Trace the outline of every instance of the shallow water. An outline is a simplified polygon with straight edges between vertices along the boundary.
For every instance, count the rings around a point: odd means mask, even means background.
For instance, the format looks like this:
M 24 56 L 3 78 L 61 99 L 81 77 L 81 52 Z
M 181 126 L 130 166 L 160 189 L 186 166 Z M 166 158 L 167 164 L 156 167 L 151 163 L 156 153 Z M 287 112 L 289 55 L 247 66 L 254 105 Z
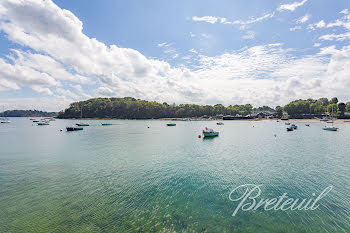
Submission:
M 147 232 L 151 231 L 204 232 L 350 232 L 350 124 L 339 124 L 339 132 L 322 131 L 323 123 L 313 123 L 307 128 L 304 123 L 298 123 L 299 129 L 288 133 L 283 122 L 267 121 L 252 122 L 244 121 L 224 121 L 225 125 L 217 126 L 214 121 L 177 122 L 177 127 L 166 127 L 167 121 L 155 120 L 89 120 L 90 126 L 76 132 L 65 132 L 64 127 L 78 122 L 73 120 L 56 120 L 49 126 L 36 126 L 27 118 L 12 118 L 12 124 L 0 124 L 0 232 Z M 238 203 L 229 200 L 230 191 L 242 184 L 261 184 L 261 198 L 274 198 L 286 193 L 293 198 L 313 198 L 312 193 L 318 194 L 328 186 L 333 185 L 331 192 L 319 201 L 319 208 L 311 211 L 266 211 L 262 209 L 254 211 L 239 211 L 236 216 L 231 216 Z M 212 139 L 197 138 L 205 126 L 220 130 L 220 136 Z M 101 126 L 100 122 L 113 122 L 113 126 Z

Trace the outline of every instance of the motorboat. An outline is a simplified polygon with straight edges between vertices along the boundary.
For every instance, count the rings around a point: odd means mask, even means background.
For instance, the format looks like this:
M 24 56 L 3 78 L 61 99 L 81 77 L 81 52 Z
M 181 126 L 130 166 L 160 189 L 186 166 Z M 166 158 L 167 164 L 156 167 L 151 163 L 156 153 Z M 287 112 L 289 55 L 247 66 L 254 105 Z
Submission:
M 66 127 L 66 130 L 69 131 L 76 131 L 83 130 L 83 128 L 81 127 L 72 126 L 70 127 Z
M 37 123 L 38 126 L 50 125 L 49 122 L 44 121 L 42 122 Z
M 222 122 L 218 122 L 215 124 L 220 125 L 224 125 L 224 123 Z
M 205 128 L 203 131 L 204 138 L 205 137 L 214 137 L 219 135 L 219 132 L 212 130 L 214 129 Z
M 167 126 L 176 126 L 176 123 L 167 123 Z

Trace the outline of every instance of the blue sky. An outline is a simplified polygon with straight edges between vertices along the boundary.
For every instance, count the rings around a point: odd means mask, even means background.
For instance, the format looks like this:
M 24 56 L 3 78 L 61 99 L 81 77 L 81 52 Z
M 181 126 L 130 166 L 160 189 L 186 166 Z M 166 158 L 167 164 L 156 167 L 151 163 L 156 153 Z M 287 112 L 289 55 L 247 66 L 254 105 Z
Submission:
M 235 104 L 250 103 L 254 105 L 281 105 L 298 98 L 313 98 L 338 96 L 342 101 L 349 101 L 350 49 L 349 45 L 350 35 L 350 3 L 345 0 L 332 1 L 328 0 L 240 1 L 80 1 L 59 0 L 53 1 L 30 0 L 26 1 L 5 0 L 0 3 L 0 104 L 10 108 L 37 108 L 57 111 L 65 108 L 72 102 L 100 96 L 127 96 L 163 102 L 210 104 Z

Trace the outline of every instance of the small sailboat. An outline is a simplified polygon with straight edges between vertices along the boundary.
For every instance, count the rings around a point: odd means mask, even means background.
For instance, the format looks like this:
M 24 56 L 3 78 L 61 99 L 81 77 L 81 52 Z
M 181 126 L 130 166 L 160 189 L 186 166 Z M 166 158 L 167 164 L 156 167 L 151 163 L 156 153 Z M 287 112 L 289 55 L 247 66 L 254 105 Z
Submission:
M 297 125 L 293 124 L 290 126 L 295 130 L 298 128 Z
M 204 138 L 205 137 L 214 137 L 219 135 L 219 132 L 215 131 L 212 129 L 210 129 L 206 127 L 203 131 Z
M 167 126 L 176 126 L 176 124 L 174 123 L 167 123 Z
M 332 119 L 333 120 L 329 121 L 326 122 L 331 124 L 331 126 L 327 125 L 328 126 L 323 127 L 323 130 L 330 131 L 336 131 L 339 129 L 336 127 L 334 127 L 334 121 L 332 121 L 336 119 L 333 117 L 333 106 L 332 109 Z
M 80 123 L 76 123 L 76 126 L 88 126 L 90 125 L 86 123 L 82 123 L 82 119 L 83 113 L 82 106 L 81 108 L 81 114 Z
M 69 131 L 76 131 L 83 130 L 83 128 L 81 127 L 72 126 L 70 127 L 66 127 L 66 130 Z
M 102 126 L 106 126 L 113 125 L 112 123 L 101 123 Z

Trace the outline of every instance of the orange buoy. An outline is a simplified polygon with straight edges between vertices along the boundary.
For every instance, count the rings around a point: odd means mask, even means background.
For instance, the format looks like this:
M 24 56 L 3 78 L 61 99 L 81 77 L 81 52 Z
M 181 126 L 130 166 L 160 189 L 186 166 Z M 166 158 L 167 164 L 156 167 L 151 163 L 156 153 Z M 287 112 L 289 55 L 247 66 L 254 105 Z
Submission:
M 198 135 L 198 138 L 201 138 L 201 135 Z

